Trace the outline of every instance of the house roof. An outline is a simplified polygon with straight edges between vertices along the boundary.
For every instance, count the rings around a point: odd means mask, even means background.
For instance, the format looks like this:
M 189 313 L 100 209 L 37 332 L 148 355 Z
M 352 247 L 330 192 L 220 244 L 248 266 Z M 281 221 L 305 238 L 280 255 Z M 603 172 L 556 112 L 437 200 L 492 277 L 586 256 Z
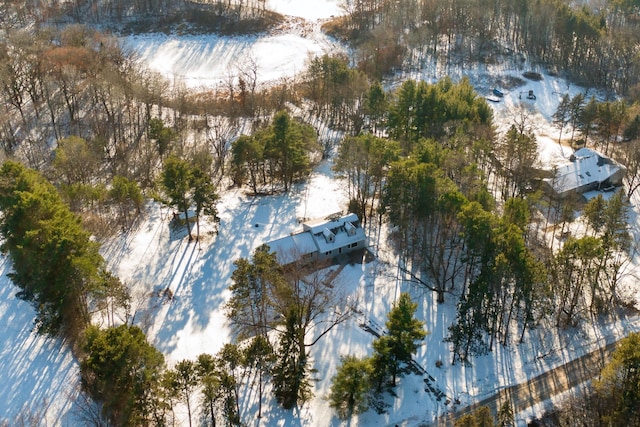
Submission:
M 278 260 L 281 264 L 288 264 L 293 262 L 305 255 L 317 252 L 323 254 L 346 246 L 358 242 L 364 242 L 366 238 L 364 231 L 360 225 L 357 214 L 349 214 L 343 217 L 327 220 L 312 221 L 303 223 L 303 231 L 298 233 L 275 240 L 268 243 L 270 249 L 276 253 Z
M 312 235 L 306 231 L 281 238 L 268 243 L 271 251 L 275 252 L 279 263 L 283 265 L 291 263 L 303 256 L 317 251 L 317 247 Z
M 572 191 L 577 191 L 595 184 L 603 183 L 617 174 L 626 170 L 622 166 L 611 159 L 596 151 L 588 148 L 581 148 L 574 153 L 571 157 L 572 161 L 557 166 L 555 170 L 555 177 L 544 180 L 559 194 L 563 194 Z
M 354 224 L 354 225 L 359 224 L 359 219 L 357 215 L 353 213 L 350 213 L 346 215 L 341 217 L 328 220 L 326 219 L 313 220 L 303 223 L 303 227 L 305 231 L 310 231 L 314 234 L 320 233 L 325 228 L 330 230 L 339 228 L 343 226 L 347 222 Z

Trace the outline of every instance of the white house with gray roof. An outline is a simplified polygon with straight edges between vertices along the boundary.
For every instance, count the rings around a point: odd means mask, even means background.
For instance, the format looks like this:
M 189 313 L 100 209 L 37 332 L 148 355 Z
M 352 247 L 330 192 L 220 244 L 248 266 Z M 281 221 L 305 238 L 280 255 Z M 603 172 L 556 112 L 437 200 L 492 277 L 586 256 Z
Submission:
M 276 253 L 279 263 L 283 265 L 290 264 L 299 260 L 312 261 L 320 261 L 334 258 L 342 254 L 346 254 L 356 250 L 366 248 L 366 235 L 356 214 L 351 213 L 341 217 L 304 222 L 302 231 L 267 243 L 272 251 Z

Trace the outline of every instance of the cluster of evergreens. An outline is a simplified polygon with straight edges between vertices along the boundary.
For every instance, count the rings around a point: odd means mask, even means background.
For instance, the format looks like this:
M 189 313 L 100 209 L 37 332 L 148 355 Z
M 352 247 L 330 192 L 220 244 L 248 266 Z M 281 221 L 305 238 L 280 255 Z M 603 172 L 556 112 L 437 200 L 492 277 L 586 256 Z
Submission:
M 81 361 L 81 374 L 83 391 L 89 394 L 95 401 L 100 403 L 101 411 L 97 413 L 87 410 L 86 417 L 90 414 L 94 416 L 93 422 L 107 420 L 113 425 L 119 426 L 140 425 L 148 425 L 151 416 L 157 419 L 157 413 L 153 410 L 158 408 L 158 386 L 164 367 L 164 356 L 147 342 L 144 333 L 135 326 L 124 325 L 103 329 L 92 325 L 86 331 L 82 345 L 82 351 L 85 356 Z
M 197 231 L 196 239 L 200 237 L 200 216 L 203 214 L 218 222 L 216 202 L 218 197 L 211 175 L 211 157 L 207 154 L 201 154 L 190 161 L 176 157 L 169 157 L 164 162 L 160 178 L 163 189 L 168 198 L 167 204 L 174 206 L 184 214 L 184 220 L 189 236 L 189 241 L 193 239 L 191 234 L 190 217 L 195 216 Z
M 249 135 L 242 135 L 232 143 L 232 171 L 234 183 L 240 186 L 248 182 L 254 194 L 258 194 L 260 188 L 283 188 L 286 192 L 296 180 L 306 177 L 310 173 L 312 164 L 320 150 L 315 129 L 311 126 L 291 118 L 287 111 L 281 111 L 274 116 L 272 124 Z
M 127 304 L 127 292 L 120 281 L 110 275 L 105 269 L 104 261 L 98 252 L 99 245 L 90 239 L 90 234 L 83 229 L 78 218 L 61 199 L 55 187 L 35 171 L 31 170 L 16 162 L 4 162 L 0 170 L 0 208 L 2 215 L 0 226 L 4 242 L 3 249 L 11 258 L 13 270 L 9 277 L 21 290 L 18 296 L 32 303 L 36 311 L 36 328 L 43 333 L 69 337 L 74 343 L 91 320 L 91 314 L 107 304 L 122 306 Z
M 6 161 L 0 169 L 0 209 L 3 213 L 0 228 L 4 242 L 3 249 L 12 261 L 11 279 L 20 289 L 18 296 L 32 303 L 36 311 L 36 327 L 39 332 L 68 339 L 80 361 L 83 390 L 100 404 L 97 411 L 88 406 L 83 414 L 89 422 L 102 423 L 105 419 L 112 425 L 167 425 L 174 404 L 187 398 L 187 405 L 196 380 L 203 383 L 204 402 L 209 402 L 206 416 L 237 418 L 237 394 L 234 372 L 239 363 L 238 349 L 226 347 L 217 358 L 201 356 L 197 363 L 182 361 L 173 369 L 166 369 L 162 354 L 149 345 L 143 332 L 137 327 L 128 325 L 129 296 L 126 287 L 115 277 L 105 270 L 105 263 L 98 251 L 99 245 L 82 226 L 79 217 L 70 211 L 54 186 L 38 173 L 16 162 Z M 90 323 L 95 314 L 107 320 L 107 327 L 102 329 Z M 252 345 L 246 364 L 259 364 L 256 347 Z M 113 191 L 126 193 L 128 183 L 116 178 Z M 198 182 L 195 170 L 189 170 L 189 183 Z M 213 191 L 195 189 L 192 194 L 216 195 Z
M 171 425 L 175 423 L 175 407 L 183 404 L 187 410 L 189 425 L 218 425 L 237 426 L 244 425 L 240 413 L 240 388 L 259 378 L 260 389 L 263 382 L 262 378 L 273 364 L 273 350 L 268 342 L 259 337 L 249 340 L 244 347 L 227 344 L 215 355 L 202 354 L 195 360 L 181 360 L 173 368 L 166 367 L 163 355 L 146 341 L 145 335 L 138 327 L 125 325 L 104 329 L 92 326 L 86 331 L 82 349 L 86 356 L 81 362 L 81 371 L 83 390 L 100 403 L 98 410 L 86 408 L 83 414 L 87 422 L 102 425 L 105 421 L 114 426 Z M 256 416 L 261 417 L 260 408 Z
M 362 359 L 354 356 L 343 356 L 337 373 L 332 380 L 332 386 L 328 397 L 330 406 L 335 409 L 340 419 L 349 419 L 352 415 L 365 412 L 371 403 L 380 411 L 384 410 L 384 406 L 379 399 L 383 391 L 390 387 L 395 387 L 397 378 L 409 372 L 413 355 L 426 335 L 423 322 L 413 317 L 418 305 L 411 300 L 409 293 L 401 293 L 388 315 L 385 325 L 387 332 L 376 338 L 373 343 L 373 355 Z
M 364 73 L 349 66 L 349 58 L 342 55 L 338 56 L 324 55 L 311 60 L 304 75 L 304 79 L 300 86 L 300 94 L 312 102 L 311 107 L 311 113 L 327 120 L 331 126 L 336 128 L 353 129 L 357 132 L 363 126 L 363 119 L 360 105 L 370 85 L 369 80 Z
M 626 262 L 629 245 L 624 194 L 619 192 L 607 202 L 598 197 L 582 207 L 589 226 L 588 237 L 567 239 L 559 252 L 552 252 L 555 236 L 549 242 L 541 230 L 540 221 L 532 222 L 533 217 L 543 215 L 547 224 L 561 224 L 563 232 L 579 207 L 575 201 L 559 199 L 550 193 L 535 192 L 543 175 L 536 169 L 537 143 L 525 116 L 517 119 L 503 137 L 496 140 L 492 130 L 492 118 L 488 106 L 465 81 L 455 84 L 446 79 L 434 85 L 406 81 L 398 90 L 376 96 L 381 106 L 371 127 L 382 137 L 367 133 L 345 139 L 339 148 L 334 169 L 348 179 L 351 209 L 366 218 L 375 215 L 388 219 L 393 228 L 392 236 L 400 256 L 400 267 L 411 280 L 436 293 L 439 302 L 444 302 L 447 293 L 459 299 L 457 319 L 449 329 L 454 361 L 470 362 L 470 356 L 492 350 L 495 343 L 508 344 L 513 333 L 522 341 L 528 328 L 551 316 L 559 327 L 572 325 L 589 316 L 609 313 L 623 302 L 619 296 L 620 267 Z M 581 136 L 592 145 L 616 138 L 598 136 L 605 132 L 606 112 L 619 103 L 591 101 L 592 108 L 601 111 L 589 126 L 580 128 Z M 631 135 L 633 124 L 627 117 L 612 130 L 612 135 Z M 577 102 L 578 112 L 586 110 L 585 103 Z M 614 149 L 625 152 L 617 142 Z
M 122 282 L 105 270 L 105 263 L 98 251 L 99 245 L 82 226 L 79 217 L 71 212 L 58 193 L 57 189 L 38 173 L 16 162 L 6 161 L 0 169 L 0 209 L 2 213 L 0 228 L 4 242 L 3 249 L 12 261 L 13 270 L 9 275 L 15 285 L 20 288 L 19 297 L 31 303 L 36 311 L 35 325 L 38 332 L 67 339 L 81 361 L 84 390 L 103 404 L 103 415 L 117 425 L 139 425 L 140 413 L 151 391 L 147 386 L 163 362 L 163 356 L 147 344 L 143 333 L 135 327 L 113 326 L 127 319 L 129 308 L 129 294 Z M 92 317 L 99 312 L 106 321 L 109 328 L 103 330 L 91 325 Z

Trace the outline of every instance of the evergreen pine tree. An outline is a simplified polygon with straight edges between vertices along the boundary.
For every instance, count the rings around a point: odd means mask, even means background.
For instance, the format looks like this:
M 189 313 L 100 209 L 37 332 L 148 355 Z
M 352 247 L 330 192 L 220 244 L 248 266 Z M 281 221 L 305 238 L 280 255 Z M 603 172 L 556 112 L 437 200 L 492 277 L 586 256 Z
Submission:
M 215 357 L 209 354 L 204 353 L 199 355 L 197 360 L 196 369 L 201 387 L 200 389 L 201 395 L 201 408 L 203 419 L 206 425 L 210 425 L 216 427 L 216 415 L 218 411 L 218 404 L 222 397 L 222 387 L 219 373 L 217 369 Z
M 175 366 L 174 371 L 175 372 L 174 381 L 175 388 L 180 399 L 186 404 L 187 408 L 189 424 L 190 427 L 192 426 L 192 420 L 191 397 L 198 383 L 198 377 L 195 362 L 186 359 L 181 361 Z
M 276 355 L 276 362 L 273 372 L 273 379 L 274 391 L 277 401 L 286 409 L 291 409 L 301 402 L 305 402 L 311 398 L 312 394 L 307 363 L 308 356 L 303 341 L 304 336 L 300 336 L 298 313 L 293 307 L 288 310 L 285 320 L 286 324 L 286 328 L 285 332 L 281 334 L 279 344 Z
M 251 341 L 249 345 L 245 350 L 244 355 L 244 360 L 247 366 L 254 368 L 257 372 L 258 376 L 258 409 L 257 418 L 261 418 L 262 414 L 262 402 L 264 377 L 267 376 L 273 363 L 274 358 L 272 345 L 266 337 L 261 335 L 256 335 Z
M 510 400 L 505 400 L 507 401 L 503 402 L 498 411 L 497 418 L 497 427 L 514 427 L 514 417 L 513 408 Z
M 166 193 L 169 198 L 169 204 L 176 207 L 180 211 L 184 213 L 185 217 L 185 221 L 190 241 L 193 239 L 189 220 L 189 213 L 190 201 L 189 194 L 191 189 L 192 175 L 192 169 L 189 163 L 185 160 L 175 157 L 170 157 L 165 160 L 161 178 L 161 182 Z
M 362 413 L 368 409 L 367 396 L 370 390 L 372 367 L 370 359 L 360 359 L 354 356 L 343 356 L 337 373 L 333 378 L 329 398 L 330 406 L 336 410 L 338 417 L 344 420 L 349 418 L 354 414 Z
M 93 326 L 87 328 L 85 341 L 81 350 L 87 355 L 80 367 L 83 388 L 95 399 L 103 403 L 103 412 L 115 426 L 144 425 L 150 421 L 150 411 L 158 397 L 155 393 L 164 365 L 164 356 L 147 342 L 145 335 L 138 327 L 125 325 L 120 326 L 103 330 Z
M 223 414 L 229 425 L 241 425 L 239 401 L 239 391 L 241 375 L 238 370 L 243 364 L 243 355 L 237 345 L 226 343 L 217 355 L 218 373 L 222 393 L 223 407 Z
M 373 344 L 374 350 L 374 366 L 378 369 L 385 368 L 385 373 L 377 372 L 373 375 L 387 374 L 391 375 L 391 385 L 395 387 L 397 377 L 403 373 L 401 366 L 411 361 L 413 355 L 417 350 L 418 342 L 423 340 L 426 335 L 423 322 L 413 317 L 418 305 L 411 300 L 409 293 L 401 293 L 400 297 L 388 314 L 388 319 L 385 325 L 388 333 L 375 340 Z

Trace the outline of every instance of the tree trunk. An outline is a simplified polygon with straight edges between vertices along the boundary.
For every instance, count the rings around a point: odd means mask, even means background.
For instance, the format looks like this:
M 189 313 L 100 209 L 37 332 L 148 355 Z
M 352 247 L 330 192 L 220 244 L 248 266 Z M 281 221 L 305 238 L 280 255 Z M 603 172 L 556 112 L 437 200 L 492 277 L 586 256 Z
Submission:
M 187 390 L 185 390 L 186 401 L 187 409 L 188 413 L 189 427 L 192 427 L 192 419 L 191 412 L 189 395 Z
M 189 241 L 191 241 L 193 240 L 193 236 L 192 236 L 190 223 L 188 215 L 188 207 L 185 203 L 185 205 L 183 205 L 183 211 L 185 214 L 185 218 L 186 226 L 188 231 Z
M 259 380 L 258 401 L 258 411 L 257 418 L 261 418 L 262 417 L 261 413 L 262 405 L 262 390 L 263 386 L 262 382 L 263 380 L 263 376 L 262 367 L 259 367 Z

